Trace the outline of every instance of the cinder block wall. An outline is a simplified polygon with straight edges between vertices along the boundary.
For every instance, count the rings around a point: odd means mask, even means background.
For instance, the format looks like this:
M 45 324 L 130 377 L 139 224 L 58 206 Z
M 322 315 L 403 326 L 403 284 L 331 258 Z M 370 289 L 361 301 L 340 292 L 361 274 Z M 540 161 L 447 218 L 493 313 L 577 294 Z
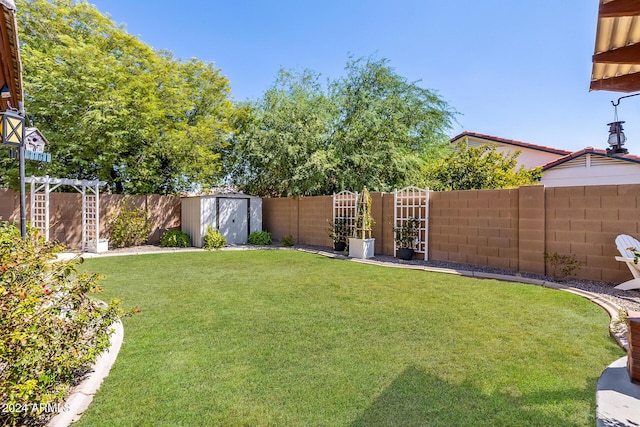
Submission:
M 263 214 L 262 218 L 263 224 L 263 229 L 272 233 L 272 237 L 279 240 L 286 235 L 292 235 L 297 243 L 299 241 L 298 230 L 298 199 L 290 198 L 263 198 Z
M 546 250 L 545 233 L 546 222 L 545 219 L 545 186 L 529 186 L 525 187 L 520 187 L 518 191 L 518 200 L 516 246 L 518 257 L 518 261 L 511 269 L 539 274 L 546 274 L 546 269 L 544 255 Z
M 181 205 L 180 198 L 176 196 L 145 195 L 139 196 L 132 196 L 100 194 L 100 238 L 109 238 L 114 220 L 122 209 L 128 204 L 145 209 L 149 212 L 152 223 L 152 229 L 148 239 L 150 243 L 155 244 L 159 242 L 162 234 L 168 229 L 179 229 Z M 50 227 L 49 234 L 51 239 L 59 241 L 71 249 L 79 249 L 82 241 L 82 197 L 80 193 L 52 192 L 50 196 L 49 208 L 50 214 Z M 19 221 L 19 194 L 10 190 L 1 190 L 0 195 L 0 217 L 4 220 Z M 26 212 L 28 222 L 30 217 L 30 196 L 28 192 L 26 196 L 27 207 Z
M 438 260 L 511 269 L 517 270 L 518 266 L 518 190 L 484 190 L 480 191 L 430 192 L 429 259 Z
M 0 220 L 13 222 L 14 221 L 19 221 L 19 194 L 13 191 L 9 190 L 0 190 Z
M 303 197 L 297 199 L 299 205 L 298 212 L 298 237 L 295 241 L 301 244 L 321 246 L 332 246 L 332 241 L 328 234 L 329 222 L 332 218 L 333 201 L 331 196 L 320 196 L 316 197 Z
M 547 253 L 574 254 L 578 260 L 584 263 L 579 272 L 579 277 L 614 282 L 620 282 L 633 278 L 625 264 L 613 260 L 619 254 L 614 241 L 618 234 L 628 234 L 640 239 L 640 210 L 639 212 L 640 185 L 633 185 L 617 185 L 547 188 L 545 192 L 546 198 L 546 212 L 545 216 L 547 225 L 545 235 Z
M 561 255 L 573 255 L 584 264 L 576 276 L 585 279 L 620 282 L 630 279 L 631 275 L 626 266 L 613 259 L 618 253 L 614 240 L 618 234 L 630 234 L 640 239 L 640 185 L 625 185 L 546 188 L 542 186 L 526 186 L 517 189 L 439 192 L 430 192 L 429 235 L 429 259 L 440 260 L 542 274 L 551 274 L 551 266 L 544 258 L 544 253 L 556 252 Z M 318 211 L 312 210 L 297 211 L 297 204 L 291 207 L 290 215 L 280 211 L 278 217 L 286 217 L 291 221 L 289 227 L 303 233 L 302 243 L 331 246 L 331 240 L 324 237 L 326 220 L 332 217 L 330 196 L 323 196 L 325 221 L 317 217 Z M 372 193 L 376 254 L 393 255 L 393 193 Z M 279 225 L 272 212 L 277 200 L 281 200 L 281 208 L 287 206 L 285 201 L 297 199 L 265 199 L 271 202 L 264 205 L 263 217 L 274 218 L 268 229 L 278 238 L 285 234 L 279 234 Z M 315 198 L 309 197 L 301 199 L 310 204 Z M 313 219 L 307 219 L 306 214 L 314 215 Z M 306 236 L 323 236 L 316 239 Z

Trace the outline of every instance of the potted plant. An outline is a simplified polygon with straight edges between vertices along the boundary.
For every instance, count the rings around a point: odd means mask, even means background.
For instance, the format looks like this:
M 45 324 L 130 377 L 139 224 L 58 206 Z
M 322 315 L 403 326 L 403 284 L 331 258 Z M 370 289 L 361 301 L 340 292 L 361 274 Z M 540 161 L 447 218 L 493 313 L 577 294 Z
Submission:
M 374 222 L 371 212 L 372 200 L 368 190 L 364 187 L 361 195 L 358 200 L 356 214 L 356 222 L 354 230 L 354 237 L 349 238 L 349 257 L 366 259 L 374 257 L 374 248 L 375 240 L 372 236 L 372 230 Z
M 342 217 L 336 217 L 331 224 L 329 230 L 329 235 L 332 239 L 334 243 L 334 250 L 340 252 L 346 250 L 347 240 L 350 233 L 350 228 L 348 218 Z
M 420 224 L 420 220 L 416 218 L 408 218 L 403 224 L 394 228 L 394 238 L 396 245 L 396 257 L 405 260 L 411 260 L 414 255 L 418 238 L 418 229 Z

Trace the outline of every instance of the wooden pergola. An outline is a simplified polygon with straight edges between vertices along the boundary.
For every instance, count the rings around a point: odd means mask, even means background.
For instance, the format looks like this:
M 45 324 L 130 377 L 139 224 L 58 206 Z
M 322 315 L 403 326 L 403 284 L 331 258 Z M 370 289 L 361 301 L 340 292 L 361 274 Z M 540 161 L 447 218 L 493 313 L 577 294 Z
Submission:
M 635 92 L 640 91 L 640 0 L 600 0 L 598 15 L 595 45 L 594 51 L 590 90 L 603 90 L 621 92 Z

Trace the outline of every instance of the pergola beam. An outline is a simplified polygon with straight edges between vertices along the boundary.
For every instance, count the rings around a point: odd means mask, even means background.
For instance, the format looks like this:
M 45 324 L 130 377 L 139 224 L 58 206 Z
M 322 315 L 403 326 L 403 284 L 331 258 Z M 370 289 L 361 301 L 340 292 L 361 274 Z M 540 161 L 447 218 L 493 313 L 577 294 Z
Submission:
M 603 90 L 623 92 L 635 92 L 640 91 L 640 72 L 631 74 L 597 80 L 591 82 L 590 86 L 590 90 Z
M 611 18 L 627 16 L 633 16 L 640 15 L 640 0 L 613 0 L 609 2 L 600 4 L 598 15 L 599 18 Z
M 636 43 L 631 45 L 612 50 L 599 53 L 593 55 L 592 60 L 594 63 L 617 64 L 640 64 L 640 43 Z

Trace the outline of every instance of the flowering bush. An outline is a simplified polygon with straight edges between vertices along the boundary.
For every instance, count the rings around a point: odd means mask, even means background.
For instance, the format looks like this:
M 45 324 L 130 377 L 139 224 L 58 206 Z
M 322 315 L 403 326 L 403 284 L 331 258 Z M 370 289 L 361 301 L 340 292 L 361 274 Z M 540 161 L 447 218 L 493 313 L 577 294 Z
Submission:
M 47 414 L 43 414 L 47 408 L 60 403 L 75 379 L 89 368 L 99 354 L 109 347 L 110 325 L 122 314 L 115 299 L 110 305 L 99 306 L 87 294 L 99 291 L 98 275 L 78 272 L 77 265 L 83 262 L 81 258 L 69 261 L 55 261 L 55 255 L 61 248 L 49 243 L 45 243 L 36 230 L 30 230 L 25 241 L 21 238 L 19 229 L 6 222 L 0 222 L 0 402 L 4 408 L 0 416 L 0 425 L 39 425 Z

